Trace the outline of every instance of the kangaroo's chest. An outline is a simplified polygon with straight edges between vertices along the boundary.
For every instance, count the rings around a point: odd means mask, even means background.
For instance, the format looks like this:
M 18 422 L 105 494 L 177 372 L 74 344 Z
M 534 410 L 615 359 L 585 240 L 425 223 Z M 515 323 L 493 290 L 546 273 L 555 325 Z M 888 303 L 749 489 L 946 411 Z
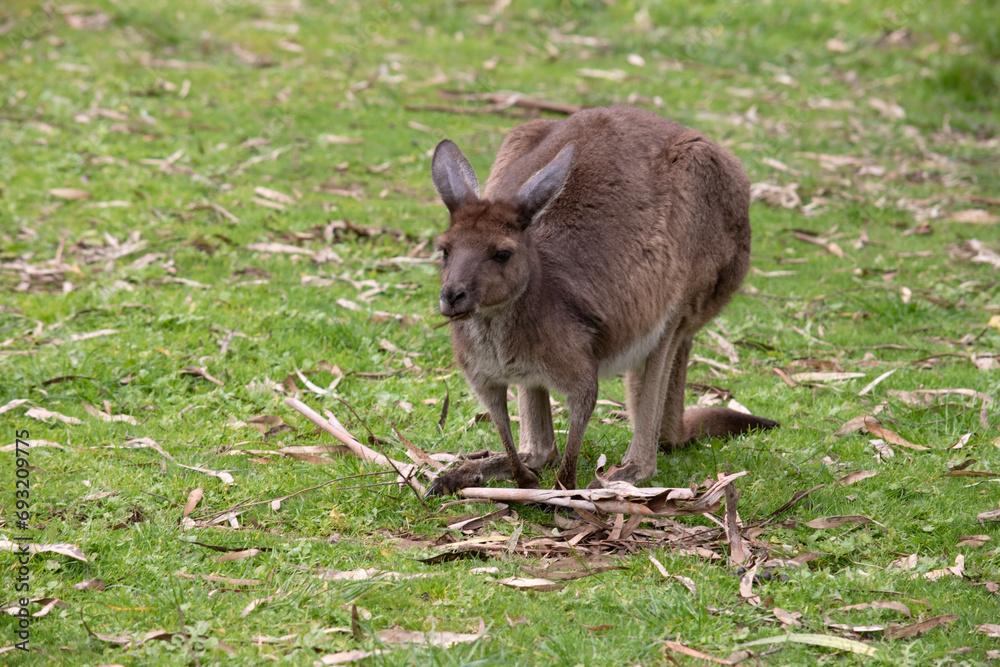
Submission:
M 497 319 L 486 321 L 476 318 L 464 323 L 460 331 L 455 331 L 459 362 L 471 382 L 511 385 L 522 384 L 547 386 L 551 385 L 550 373 L 532 345 L 516 335 L 514 328 L 510 323 Z

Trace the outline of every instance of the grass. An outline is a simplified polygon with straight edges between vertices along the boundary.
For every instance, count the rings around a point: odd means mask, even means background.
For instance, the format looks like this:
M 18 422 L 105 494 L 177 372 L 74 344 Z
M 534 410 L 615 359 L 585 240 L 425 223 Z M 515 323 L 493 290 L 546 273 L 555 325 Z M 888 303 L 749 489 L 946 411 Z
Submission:
M 324 653 L 384 647 L 372 634 L 389 628 L 474 633 L 482 617 L 490 638 L 448 648 L 403 645 L 367 660 L 371 664 L 660 664 L 666 639 L 724 657 L 746 642 L 786 633 L 772 609 L 802 613 L 795 632 L 864 638 L 884 664 L 978 664 L 996 655 L 1000 642 L 975 628 L 996 621 L 998 597 L 979 583 L 1000 581 L 999 530 L 975 516 L 998 507 L 997 477 L 941 477 L 951 465 L 975 458 L 970 470 L 999 473 L 997 411 L 954 398 L 934 407 L 913 407 L 889 390 L 968 388 L 1000 399 L 1000 373 L 974 366 L 1000 348 L 1000 273 L 961 250 L 972 238 L 1000 251 L 999 225 L 951 222 L 957 211 L 980 208 L 995 221 L 1000 191 L 997 27 L 987 4 L 972 2 L 647 3 L 582 1 L 514 3 L 491 19 L 490 3 L 305 3 L 93 2 L 89 7 L 12 1 L 0 8 L 0 404 L 29 399 L 0 416 L 4 445 L 20 430 L 65 447 L 31 449 L 31 541 L 76 544 L 88 561 L 45 552 L 31 558 L 31 597 L 65 601 L 31 623 L 31 653 L 0 653 L 10 664 L 310 664 Z M 662 455 L 652 486 L 682 486 L 726 470 L 742 470 L 740 513 L 745 523 L 765 517 L 797 491 L 825 485 L 787 513 L 800 522 L 771 524 L 756 538 L 776 554 L 823 553 L 819 559 L 754 584 L 762 605 L 745 604 L 732 568 L 663 549 L 653 551 L 668 571 L 692 578 L 698 594 L 664 581 L 643 552 L 622 558 L 623 567 L 542 594 L 504 588 L 469 569 L 486 564 L 514 576 L 522 556 L 423 565 L 399 537 L 428 542 L 449 534 L 446 517 L 494 509 L 486 504 L 445 507 L 391 486 L 338 490 L 372 480 L 345 480 L 239 516 L 239 525 L 183 530 L 180 510 L 195 487 L 205 490 L 197 518 L 249 501 L 271 500 L 337 477 L 378 470 L 346 456 L 322 465 L 249 451 L 329 442 L 267 386 L 301 370 L 320 388 L 344 374 L 335 392 L 356 409 L 306 392 L 304 401 L 333 410 L 356 436 L 370 428 L 393 458 L 405 456 L 392 427 L 428 451 L 471 451 L 500 444 L 488 422 L 462 427 L 481 410 L 452 361 L 447 331 L 437 327 L 435 265 L 387 261 L 411 253 L 426 257 L 446 218 L 430 184 L 428 151 L 446 135 L 460 144 L 483 179 L 502 138 L 520 119 L 513 115 L 433 113 L 438 89 L 511 90 L 562 102 L 589 105 L 633 101 L 703 131 L 741 157 L 754 183 L 793 184 L 809 212 L 754 203 L 754 269 L 718 324 L 739 351 L 738 375 L 695 363 L 688 381 L 724 387 L 755 413 L 781 420 L 782 429 Z M 630 432 L 601 406 L 586 435 L 579 471 L 585 483 L 603 452 L 614 462 L 624 451 Z M 929 451 L 895 448 L 895 457 L 879 461 L 867 435 L 833 436 L 841 424 L 884 403 L 883 424 Z M 854 664 L 866 659 L 837 649 L 793 643 L 754 648 L 763 664 Z M 911 640 L 828 627 L 911 622 L 953 613 L 960 618 Z M 428 573 L 424 579 L 321 581 L 295 566 Z M 536 535 L 553 517 L 537 508 L 515 507 L 517 514 L 482 530 Z M 230 471 L 232 484 L 166 463 L 154 449 L 122 447 L 131 438 L 152 438 L 180 463 Z M 773 370 L 864 372 L 865 378 L 787 386 Z M 246 249 L 263 241 L 334 250 L 341 262 Z M 13 482 L 0 495 L 0 540 L 17 536 Z M 817 530 L 800 523 L 835 515 L 864 515 L 879 523 Z M 401 230 L 406 237 L 323 229 L 331 219 Z M 100 635 L 135 635 L 158 629 L 177 634 L 124 649 Z M 294 428 L 265 437 L 243 422 L 273 414 Z M 79 418 L 80 425 L 46 424 L 25 415 L 34 406 Z M 904 601 L 915 618 L 888 609 L 832 610 L 875 600 Z M 253 201 L 262 186 L 291 196 L 283 211 Z M 249 588 L 182 578 L 209 573 L 261 582 Z M 105 404 L 137 423 L 101 421 L 83 408 Z M 351 625 L 351 603 L 372 613 L 358 619 L 360 638 L 323 629 Z M 198 543 L 263 552 L 229 562 Z M 13 601 L 16 559 L 4 553 L 4 601 Z M 843 258 L 790 232 L 807 231 L 839 244 Z M 964 577 L 912 577 L 955 564 L 964 555 Z M 834 482 L 852 470 L 879 472 L 848 488 Z M 728 363 L 704 333 L 694 352 Z M 855 163 L 828 168 L 811 153 L 855 157 Z M 15 620 L 2 616 L 3 646 L 15 644 Z M 917 553 L 915 570 L 890 569 L 893 559 Z M 2 452 L 3 480 L 14 480 L 15 454 Z M 890 368 L 897 371 L 864 397 L 859 389 Z M 60 199 L 54 188 L 83 189 L 87 199 Z M 144 245 L 109 260 L 131 234 Z M 252 637 L 293 635 L 285 644 L 255 644 Z M 103 592 L 73 588 L 94 577 L 107 583 Z M 179 371 L 201 366 L 224 385 Z M 982 546 L 956 546 L 973 533 L 990 537 Z M 581 68 L 610 71 L 614 80 L 581 76 Z M 601 385 L 608 397 L 623 398 L 617 379 Z M 73 342 L 70 336 L 106 329 L 117 333 Z M 444 430 L 436 426 L 446 395 L 451 404 Z M 370 309 L 408 316 L 404 321 L 370 316 Z M 360 295 L 374 285 L 387 288 L 365 302 Z M 248 602 L 276 595 L 244 616 Z

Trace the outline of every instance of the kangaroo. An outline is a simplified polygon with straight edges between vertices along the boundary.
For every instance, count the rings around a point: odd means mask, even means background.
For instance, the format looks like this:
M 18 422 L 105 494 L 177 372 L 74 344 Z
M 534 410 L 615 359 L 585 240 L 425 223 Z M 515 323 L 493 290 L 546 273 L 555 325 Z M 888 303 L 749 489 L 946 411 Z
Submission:
M 624 372 L 633 436 L 620 465 L 611 468 L 606 478 L 634 483 L 656 474 L 658 444 L 673 449 L 701 436 L 722 436 L 779 425 L 775 421 L 722 408 L 684 410 L 683 402 L 688 359 L 694 334 L 721 311 L 743 280 L 750 260 L 749 180 L 737 159 L 701 134 L 643 109 L 620 106 L 583 110 L 563 120 L 533 120 L 517 126 L 505 137 L 481 196 L 475 171 L 454 142 L 442 140 L 432 158 L 432 182 L 450 214 L 450 226 L 436 241 L 442 257 L 439 310 L 450 322 L 455 359 L 496 426 L 506 454 L 467 462 L 437 479 L 429 494 L 444 494 L 494 478 L 512 476 L 519 488 L 538 488 L 537 471 L 558 459 L 548 391 L 564 393 L 569 411 L 569 430 L 556 481 L 566 489 L 576 488 L 578 460 L 584 433 L 595 406 L 599 376 Z M 516 385 L 520 418 L 519 449 L 512 437 L 506 396 L 509 385 Z

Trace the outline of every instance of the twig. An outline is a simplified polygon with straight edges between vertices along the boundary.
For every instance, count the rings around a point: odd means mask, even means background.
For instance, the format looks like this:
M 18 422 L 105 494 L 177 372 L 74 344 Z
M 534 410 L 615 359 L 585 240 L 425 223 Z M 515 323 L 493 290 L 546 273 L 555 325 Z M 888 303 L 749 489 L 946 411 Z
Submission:
M 432 326 L 433 329 L 438 329 L 455 322 L 463 320 L 468 318 L 471 314 L 471 312 L 467 312 L 469 313 L 464 313 L 448 318 L 442 322 Z
M 231 508 L 221 512 L 217 511 L 213 512 L 213 519 L 218 517 L 238 510 L 242 512 L 247 508 L 260 505 L 273 503 L 275 501 L 283 501 L 304 493 L 324 487 L 336 482 L 351 479 L 363 477 L 385 475 L 395 471 L 384 470 L 339 477 L 328 480 L 320 484 L 299 490 L 285 496 L 267 500 L 256 501 L 248 503 L 239 503 Z M 142 492 L 148 495 L 154 495 L 147 492 Z M 155 497 L 162 498 L 160 495 Z M 391 482 L 394 484 L 398 482 Z
M 403 479 L 408 481 L 416 472 L 420 467 L 411 470 L 409 464 L 397 462 L 390 458 L 380 452 Z M 369 442 L 373 445 L 381 440 L 374 434 L 365 422 L 349 403 L 339 396 L 334 396 L 338 401 L 350 410 L 353 416 L 360 422 L 367 432 L 369 436 Z M 413 489 L 418 501 L 427 509 L 427 506 L 422 497 L 427 493 L 422 491 L 418 493 L 412 486 L 409 488 Z M 407 475 L 399 471 L 398 467 L 406 466 Z M 436 478 L 431 475 L 430 479 Z M 335 416 L 333 420 L 337 421 Z M 328 410 L 328 412 L 333 413 Z
M 426 489 L 412 476 L 417 469 L 416 466 L 395 461 L 364 445 L 350 434 L 335 427 L 326 419 L 296 398 L 290 396 L 284 400 L 285 404 L 299 412 L 319 427 L 347 446 L 352 452 L 362 460 L 392 467 L 415 493 L 422 504 Z
M 621 514 L 638 514 L 650 517 L 663 517 L 700 514 L 710 510 L 723 496 L 727 487 L 736 479 L 748 473 L 744 471 L 722 477 L 703 493 L 698 495 L 693 494 L 690 488 L 677 489 L 661 488 L 611 487 L 599 489 L 552 490 L 513 488 L 486 488 L 472 487 L 461 489 L 457 493 L 468 498 L 473 498 L 523 503 L 537 502 L 587 511 L 592 513 Z
M 148 492 L 144 490 L 140 490 L 140 493 L 165 501 L 179 507 L 184 507 L 184 505 L 166 497 Z M 74 505 L 70 505 L 67 509 L 71 508 Z
M 442 99 L 451 100 L 459 100 L 490 103 L 505 108 L 511 106 L 522 108 L 560 113 L 570 115 L 583 109 L 581 105 L 566 104 L 525 97 L 518 93 L 467 93 L 451 90 L 439 90 L 438 94 Z
M 741 532 L 737 510 L 737 502 L 740 495 L 731 483 L 725 487 L 725 496 L 726 500 L 724 529 L 729 542 L 730 548 L 729 560 L 731 565 L 738 566 L 742 565 L 750 555 L 744 545 Z
M 425 105 L 421 106 L 413 105 L 408 105 L 404 108 L 408 111 L 417 111 L 419 112 L 428 111 L 448 113 L 463 115 L 479 115 L 493 113 L 503 113 L 503 109 L 497 109 L 493 107 L 474 108 L 470 108 L 440 105 Z

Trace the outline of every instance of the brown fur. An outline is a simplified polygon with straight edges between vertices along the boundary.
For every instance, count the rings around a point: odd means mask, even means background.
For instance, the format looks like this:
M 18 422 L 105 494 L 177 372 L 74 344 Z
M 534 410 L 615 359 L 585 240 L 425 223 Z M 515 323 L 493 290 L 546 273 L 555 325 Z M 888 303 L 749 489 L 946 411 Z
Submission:
M 561 121 L 534 120 L 514 128 L 504 140 L 481 197 L 474 172 L 456 146 L 447 140 L 438 145 L 433 162 L 433 180 L 451 214 L 450 227 L 437 241 L 444 253 L 440 310 L 452 320 L 452 342 L 457 361 L 497 427 L 507 457 L 469 462 L 440 478 L 431 492 L 446 492 L 512 473 L 519 487 L 538 486 L 534 471 L 558 458 L 549 404 L 549 389 L 564 393 L 570 413 L 570 428 L 557 480 L 565 488 L 575 488 L 579 449 L 597 397 L 599 375 L 624 371 L 634 435 L 621 464 L 611 471 L 610 478 L 635 482 L 655 474 L 658 441 L 674 448 L 702 435 L 718 436 L 778 425 L 773 421 L 719 408 L 684 411 L 683 400 L 688 357 L 693 335 L 724 307 L 748 270 L 750 250 L 749 182 L 738 160 L 699 133 L 645 110 L 625 107 L 587 109 Z M 514 447 L 505 394 L 511 384 L 519 385 L 520 449 Z

